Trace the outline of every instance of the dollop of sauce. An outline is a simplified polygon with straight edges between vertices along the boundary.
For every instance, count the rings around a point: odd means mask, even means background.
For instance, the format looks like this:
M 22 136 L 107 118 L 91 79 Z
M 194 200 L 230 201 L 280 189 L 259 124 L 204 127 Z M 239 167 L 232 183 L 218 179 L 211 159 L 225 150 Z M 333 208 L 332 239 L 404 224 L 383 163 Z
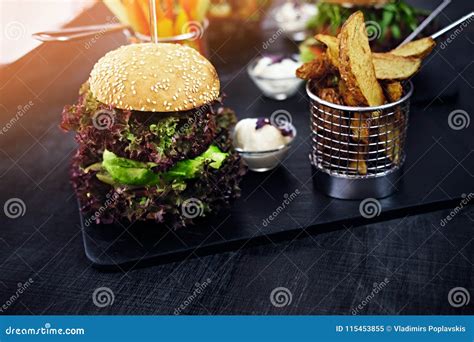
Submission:
M 279 79 L 282 78 L 289 78 L 294 76 L 297 69 L 302 63 L 291 58 L 287 58 L 282 56 L 265 56 L 258 61 L 255 66 L 252 73 L 256 76 Z
M 277 127 L 271 123 L 271 121 L 267 118 L 248 118 L 239 121 L 235 128 L 234 139 L 234 143 L 236 147 L 244 151 L 248 151 L 257 152 L 273 150 L 277 149 L 282 146 L 288 144 L 293 138 L 293 133 L 289 127 Z

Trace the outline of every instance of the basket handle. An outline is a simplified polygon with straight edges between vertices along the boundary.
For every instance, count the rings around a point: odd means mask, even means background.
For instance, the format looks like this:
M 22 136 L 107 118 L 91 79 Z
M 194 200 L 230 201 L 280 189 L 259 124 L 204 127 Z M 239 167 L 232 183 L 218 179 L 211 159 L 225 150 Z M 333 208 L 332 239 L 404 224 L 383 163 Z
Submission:
M 474 17 L 474 11 L 462 17 L 456 21 L 437 32 L 431 36 L 432 39 L 436 39 L 440 37 L 440 36 L 453 29 L 453 28 Z
M 399 46 L 399 47 L 413 40 L 425 27 L 447 7 L 451 2 L 451 0 L 444 0 L 437 8 L 433 10 L 429 16 L 406 38 Z

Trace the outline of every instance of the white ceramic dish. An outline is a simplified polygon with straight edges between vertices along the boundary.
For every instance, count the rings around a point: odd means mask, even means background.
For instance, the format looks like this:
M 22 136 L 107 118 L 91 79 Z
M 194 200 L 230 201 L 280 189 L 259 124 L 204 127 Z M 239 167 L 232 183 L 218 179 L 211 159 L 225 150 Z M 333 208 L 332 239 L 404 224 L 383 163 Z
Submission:
M 251 171 L 260 172 L 265 172 L 273 169 L 279 165 L 287 156 L 292 144 L 296 137 L 297 133 L 296 128 L 292 124 L 288 123 L 288 128 L 292 133 L 292 139 L 287 143 L 276 148 L 271 150 L 261 151 L 245 151 L 240 148 L 236 147 L 235 149 L 241 156 Z
M 262 76 L 255 73 L 254 70 L 256 65 L 262 57 L 258 57 L 252 61 L 249 65 L 247 69 L 249 76 L 265 96 L 277 100 L 284 100 L 296 94 L 298 90 L 303 82 L 304 81 L 296 77 L 296 74 L 284 77 L 266 76 Z

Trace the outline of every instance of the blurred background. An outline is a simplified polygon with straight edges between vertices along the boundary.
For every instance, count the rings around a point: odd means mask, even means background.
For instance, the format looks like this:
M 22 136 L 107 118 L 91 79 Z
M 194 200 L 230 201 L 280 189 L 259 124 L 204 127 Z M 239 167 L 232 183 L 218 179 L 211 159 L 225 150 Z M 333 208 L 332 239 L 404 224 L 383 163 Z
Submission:
M 295 51 L 301 51 L 306 59 L 313 53 L 317 53 L 316 42 L 311 38 L 316 33 L 336 34 L 342 24 L 352 12 L 358 9 L 363 10 L 369 23 L 375 49 L 388 49 L 394 47 L 415 28 L 429 13 L 430 8 L 438 3 L 431 1 L 425 1 L 424 7 L 417 1 L 358 0 L 342 1 L 338 0 L 314 1 L 295 0 L 291 1 L 277 0 L 155 0 L 159 37 L 178 37 L 191 32 L 193 38 L 180 41 L 195 47 L 222 66 L 226 65 L 225 58 L 237 54 L 241 60 L 245 60 L 242 55 L 248 50 L 272 50 L 272 44 L 282 36 L 288 39 L 286 43 L 295 47 Z M 75 19 L 82 16 L 85 24 L 106 25 L 98 29 L 99 38 L 106 34 L 106 27 L 120 23 L 127 26 L 122 32 L 129 42 L 150 40 L 150 0 L 105 0 L 101 1 L 87 0 L 1 0 L 0 5 L 0 16 L 3 29 L 1 33 L 1 53 L 0 63 L 5 64 L 13 62 L 38 46 L 40 42 L 32 38 L 33 33 L 60 29 L 64 27 L 81 25 Z M 273 32 L 262 46 L 264 31 Z

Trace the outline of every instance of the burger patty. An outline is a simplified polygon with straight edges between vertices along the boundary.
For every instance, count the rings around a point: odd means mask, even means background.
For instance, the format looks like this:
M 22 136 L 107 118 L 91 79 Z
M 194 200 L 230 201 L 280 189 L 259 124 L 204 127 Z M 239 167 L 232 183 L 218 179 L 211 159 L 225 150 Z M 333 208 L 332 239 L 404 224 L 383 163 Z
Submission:
M 202 106 L 189 111 L 165 113 L 132 111 L 117 109 L 97 101 L 92 94 L 87 83 L 81 89 L 80 96 L 77 104 L 65 107 L 62 114 L 61 128 L 66 131 L 76 131 L 76 141 L 79 143 L 82 163 L 81 167 L 86 167 L 91 164 L 101 161 L 103 152 L 106 149 L 122 157 L 144 162 L 152 162 L 157 164 L 156 171 L 165 171 L 177 162 L 181 160 L 193 158 L 203 153 L 215 138 L 216 134 L 216 114 L 213 108 L 214 103 Z

